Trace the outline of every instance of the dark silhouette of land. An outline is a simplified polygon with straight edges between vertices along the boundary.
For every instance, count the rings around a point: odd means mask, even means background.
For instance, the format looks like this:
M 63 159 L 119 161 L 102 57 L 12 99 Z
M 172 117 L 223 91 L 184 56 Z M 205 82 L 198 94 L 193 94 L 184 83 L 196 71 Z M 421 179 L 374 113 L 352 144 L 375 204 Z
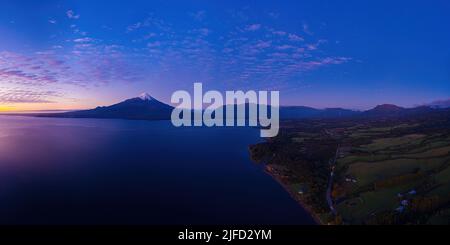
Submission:
M 138 97 L 129 99 L 113 105 L 107 106 L 100 106 L 94 109 L 56 113 L 35 113 L 36 116 L 47 117 L 87 118 L 111 118 L 120 119 L 143 120 L 170 120 L 172 111 L 174 107 L 159 101 L 145 93 Z M 320 109 L 304 106 L 280 106 L 279 110 L 281 119 L 322 119 L 345 118 L 380 118 L 404 116 L 427 113 L 434 111 L 438 111 L 443 109 L 437 106 L 420 106 L 412 108 L 405 108 L 389 104 L 383 104 L 369 110 L 363 111 L 359 111 L 341 108 L 330 108 Z M 248 117 L 249 104 L 234 105 L 236 111 L 237 107 L 241 106 L 245 106 L 246 113 L 246 117 Z M 219 109 L 223 110 L 223 115 L 226 116 L 225 106 Z M 270 105 L 268 109 L 270 116 Z
M 391 105 L 382 105 L 356 116 L 343 118 L 282 120 L 279 136 L 250 147 L 251 156 L 255 161 L 265 164 L 265 170 L 272 176 L 321 223 L 326 224 L 448 224 L 450 220 L 450 109 L 425 107 L 407 109 Z
M 450 220 L 450 109 L 445 107 L 445 103 L 406 108 L 390 104 L 384 104 L 365 111 L 357 111 L 339 108 L 319 109 L 302 106 L 280 107 L 281 127 L 279 135 L 264 142 L 250 147 L 251 156 L 255 161 L 264 163 L 266 171 L 275 179 L 321 223 L 326 224 L 448 224 Z M 139 120 L 169 120 L 173 107 L 144 94 L 140 97 L 129 99 L 117 104 L 88 110 L 60 113 L 36 114 L 43 117 L 92 118 L 115 118 Z M 249 104 L 235 105 L 236 108 L 243 105 L 248 113 Z

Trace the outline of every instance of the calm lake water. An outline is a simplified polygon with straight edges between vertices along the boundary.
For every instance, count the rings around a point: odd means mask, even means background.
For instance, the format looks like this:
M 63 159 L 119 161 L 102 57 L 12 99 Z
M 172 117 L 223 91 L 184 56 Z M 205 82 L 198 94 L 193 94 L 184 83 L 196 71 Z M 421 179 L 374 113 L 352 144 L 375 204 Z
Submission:
M 312 219 L 271 177 L 264 173 L 262 168 L 250 161 L 247 145 L 260 141 L 258 129 L 246 128 L 174 128 L 169 121 L 140 121 L 85 119 L 67 119 L 0 116 L 0 224 L 236 224 L 313 224 Z

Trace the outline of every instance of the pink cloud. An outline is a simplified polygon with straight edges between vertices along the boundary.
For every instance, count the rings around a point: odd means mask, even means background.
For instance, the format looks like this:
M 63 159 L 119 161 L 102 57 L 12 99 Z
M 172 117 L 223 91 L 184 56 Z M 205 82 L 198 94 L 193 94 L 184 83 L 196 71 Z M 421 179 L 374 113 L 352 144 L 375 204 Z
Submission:
M 256 31 L 260 29 L 261 28 L 261 24 L 251 24 L 253 25 L 249 25 L 244 29 L 247 31 Z
M 275 47 L 279 50 L 284 50 L 293 49 L 296 47 L 289 45 L 283 45 Z
M 79 19 L 80 15 L 76 15 L 74 11 L 72 10 L 68 10 L 66 13 L 67 17 L 70 19 Z
M 313 35 L 314 34 L 310 31 L 309 26 L 309 25 L 305 23 L 302 25 L 303 31 L 303 32 L 309 35 Z
M 0 103 L 52 103 L 52 99 L 56 98 L 61 96 L 61 92 L 53 91 L 32 90 L 24 88 L 14 87 L 12 88 L 0 88 Z
M 257 48 L 261 49 L 270 47 L 272 43 L 272 41 L 259 41 L 253 46 L 256 48 Z
M 206 12 L 202 10 L 201 10 L 199 11 L 198 11 L 194 13 L 190 13 L 190 16 L 194 18 L 194 19 L 198 21 L 202 21 L 205 17 L 205 14 Z
M 85 43 L 93 41 L 94 39 L 87 37 L 83 37 L 85 38 L 78 38 L 73 40 L 74 42 L 79 43 Z
M 295 34 L 289 34 L 288 36 L 289 40 L 294 41 L 304 41 L 304 38 Z
M 155 42 L 147 43 L 147 47 L 152 48 L 153 48 L 161 46 L 161 42 L 157 41 Z
M 281 36 L 285 36 L 287 33 L 283 31 L 273 31 L 272 34 Z

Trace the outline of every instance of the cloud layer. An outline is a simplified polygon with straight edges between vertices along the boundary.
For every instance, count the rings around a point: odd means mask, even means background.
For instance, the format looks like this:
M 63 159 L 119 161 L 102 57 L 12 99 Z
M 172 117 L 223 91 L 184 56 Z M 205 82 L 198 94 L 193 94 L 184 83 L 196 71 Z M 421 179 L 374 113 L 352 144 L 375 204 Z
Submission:
M 239 87 L 244 87 L 250 84 L 260 87 L 288 87 L 289 83 L 298 86 L 293 80 L 306 73 L 329 66 L 339 65 L 352 61 L 349 57 L 327 54 L 323 48 L 328 45 L 327 39 L 315 37 L 308 24 L 303 24 L 297 33 L 265 23 L 256 23 L 242 13 L 236 12 L 232 23 L 225 28 L 220 28 L 216 25 L 206 24 L 210 21 L 207 11 L 201 11 L 186 13 L 186 20 L 188 24 L 170 21 L 152 14 L 133 23 L 128 23 L 122 30 L 120 41 L 109 39 L 95 32 L 88 33 L 80 23 L 81 15 L 70 9 L 65 12 L 66 21 L 47 17 L 48 25 L 54 25 L 64 29 L 65 35 L 46 49 L 30 51 L 0 51 L 0 76 L 3 86 L 0 96 L 0 103 L 50 102 L 58 95 L 67 94 L 68 90 L 61 93 L 61 85 L 68 85 L 86 88 L 94 88 L 111 84 L 121 84 L 145 82 L 151 77 L 167 77 L 174 78 L 178 74 L 195 74 L 184 81 L 191 83 L 195 81 L 229 83 Z M 270 13 L 266 18 L 277 19 L 279 14 Z M 112 30 L 104 25 L 98 29 Z

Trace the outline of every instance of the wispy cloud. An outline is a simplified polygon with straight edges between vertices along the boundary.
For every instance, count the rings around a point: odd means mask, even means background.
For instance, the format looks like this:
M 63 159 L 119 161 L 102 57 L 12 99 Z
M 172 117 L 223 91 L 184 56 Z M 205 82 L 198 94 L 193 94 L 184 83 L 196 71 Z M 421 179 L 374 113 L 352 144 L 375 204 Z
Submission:
M 303 32 L 309 35 L 313 35 L 313 34 L 310 29 L 308 24 L 304 23 L 302 24 Z
M 204 20 L 206 16 L 206 12 L 202 10 L 192 13 L 190 13 L 190 16 L 194 19 L 198 21 L 202 21 Z
M 2 101 L 44 102 L 53 101 L 50 93 L 44 93 L 46 88 L 70 85 L 88 89 L 113 84 L 122 84 L 148 81 L 149 77 L 171 77 L 175 74 L 195 74 L 196 78 L 205 82 L 212 81 L 229 81 L 235 85 L 242 86 L 249 83 L 274 86 L 273 80 L 281 87 L 292 79 L 306 73 L 329 66 L 338 65 L 350 62 L 351 58 L 343 57 L 330 54 L 326 51 L 327 41 L 312 36 L 305 39 L 302 32 L 298 33 L 292 30 L 256 23 L 248 18 L 240 18 L 236 25 L 222 26 L 218 29 L 210 25 L 205 21 L 192 21 L 188 24 L 175 24 L 158 17 L 153 13 L 144 18 L 128 25 L 122 33 L 126 37 L 121 40 L 120 44 L 100 38 L 94 32 L 86 33 L 81 23 L 70 23 L 70 38 L 66 38 L 58 43 L 54 43 L 46 49 L 34 53 L 0 52 L 0 80 L 7 83 L 9 87 L 17 87 L 15 92 L 3 91 Z M 201 11 L 185 15 L 187 19 L 203 20 L 205 13 Z M 69 19 L 78 19 L 79 15 L 70 10 L 66 14 Z
M 276 35 L 283 36 L 287 35 L 287 32 L 283 31 L 274 31 L 276 30 L 272 31 L 272 34 Z
M 440 100 L 437 100 L 427 104 L 424 105 L 428 106 L 436 107 L 441 108 L 450 108 L 450 98 L 446 99 Z
M 270 12 L 269 11 L 268 16 L 274 19 L 276 19 L 281 15 L 279 13 L 275 12 Z
M 289 40 L 294 41 L 304 41 L 304 38 L 298 35 L 294 34 L 289 34 L 288 36 Z
M 261 24 L 253 24 L 246 26 L 245 30 L 248 31 L 256 31 L 260 29 L 261 28 Z
M 159 47 L 161 46 L 161 42 L 157 41 L 149 43 L 146 45 L 150 48 Z
M 127 27 L 127 31 L 130 32 L 131 32 L 138 29 L 142 27 L 142 23 L 141 22 L 137 22 L 137 23 L 132 24 Z
M 24 88 L 4 88 L 0 87 L 0 103 L 4 104 L 15 103 L 53 103 L 54 99 L 61 97 L 61 93 L 56 91 L 40 90 L 31 90 Z
M 95 40 L 89 37 L 82 37 L 84 38 L 79 38 L 72 40 L 76 43 L 86 43 L 94 41 Z
M 67 17 L 70 19 L 79 19 L 80 17 L 80 15 L 76 14 L 75 13 L 73 10 L 68 10 L 66 13 Z
M 163 20 L 159 18 L 155 17 L 155 15 L 153 14 L 149 14 L 149 16 L 145 18 L 146 19 L 134 23 L 127 26 L 126 30 L 128 33 L 131 32 L 146 28 L 151 27 L 157 30 L 167 32 L 171 29 L 169 25 Z
M 284 45 L 277 46 L 276 49 L 281 50 L 285 50 L 294 49 L 295 47 L 291 45 L 284 44 Z
M 261 40 L 257 42 L 254 46 L 255 48 L 262 49 L 270 47 L 272 43 L 272 41 L 263 41 Z

